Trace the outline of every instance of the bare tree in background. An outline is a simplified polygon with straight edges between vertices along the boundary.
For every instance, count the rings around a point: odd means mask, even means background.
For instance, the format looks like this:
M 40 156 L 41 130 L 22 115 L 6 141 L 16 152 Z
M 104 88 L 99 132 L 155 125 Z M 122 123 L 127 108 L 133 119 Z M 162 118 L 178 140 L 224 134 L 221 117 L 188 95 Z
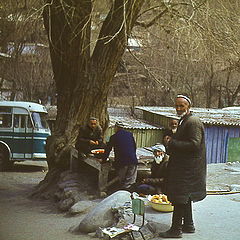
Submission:
M 18 99 L 19 100 L 36 101 L 41 100 L 46 103 L 48 97 L 56 94 L 50 89 L 54 89 L 54 82 L 52 78 L 52 73 L 48 48 L 46 44 L 47 43 L 47 39 L 45 35 L 42 17 L 41 4 L 39 1 L 34 0 L 8 1 L 4 0 L 1 2 L 0 15 L 1 15 L 0 22 L 1 31 L 0 44 L 1 52 L 5 54 L 1 58 L 0 76 L 3 83 L 8 83 L 9 88 L 5 89 L 11 92 L 9 99 L 12 100 Z
M 99 35 L 94 44 L 92 44 L 91 31 L 96 27 L 92 22 L 92 16 L 94 7 L 93 2 L 89 0 L 85 0 L 63 1 L 56 0 L 52 1 L 46 1 L 44 12 L 44 20 L 48 35 L 53 69 L 57 92 L 57 107 L 58 111 L 55 129 L 57 130 L 49 143 L 48 159 L 50 167 L 66 168 L 70 161 L 64 156 L 70 146 L 74 144 L 78 131 L 78 124 L 84 124 L 90 116 L 94 116 L 98 117 L 103 128 L 106 129 L 108 123 L 107 106 L 107 97 L 110 85 L 116 72 L 119 63 L 125 50 L 127 39 L 132 30 L 143 4 L 145 0 L 133 1 L 135 0 L 123 1 L 113 1 L 107 6 L 108 12 L 99 13 L 100 20 L 103 19 L 100 25 Z
M 239 30 L 238 26 L 239 18 L 239 1 L 236 0 L 232 1 L 218 0 L 216 1 L 198 1 L 187 2 L 183 5 L 174 5 L 174 1 L 167 1 L 173 5 L 170 6 L 171 11 L 164 12 L 165 4 L 158 9 L 159 13 L 163 13 L 159 19 L 153 18 L 157 14 L 151 13 L 148 17 L 148 22 L 142 23 L 139 21 L 137 31 L 132 32 L 137 38 L 142 39 L 144 44 L 140 53 L 132 50 L 133 57 L 138 59 L 134 66 L 137 74 L 143 74 L 147 80 L 149 86 L 151 86 L 151 82 L 155 82 L 154 88 L 146 89 L 146 97 L 142 103 L 139 99 L 140 104 L 171 105 L 173 99 L 176 93 L 188 93 L 193 100 L 194 106 L 203 107 L 221 107 L 236 104 L 239 97 L 239 92 L 240 88 L 239 83 Z M 140 88 L 134 88 L 139 95 L 143 91 L 144 87 Z M 151 99 L 156 100 L 155 104 Z M 129 68 L 133 68 L 132 64 Z
M 43 182 L 34 194 L 40 194 L 46 192 L 55 182 L 59 178 L 61 171 L 69 168 L 69 151 L 74 144 L 78 133 L 79 126 L 85 123 L 91 115 L 99 118 L 101 124 L 105 130 L 108 124 L 107 105 L 107 98 L 111 83 L 112 83 L 118 67 L 127 46 L 127 41 L 136 23 L 144 25 L 143 21 L 148 19 L 147 13 L 153 9 L 157 10 L 153 23 L 163 15 L 158 13 L 163 6 L 165 14 L 170 11 L 172 5 L 166 5 L 165 1 L 125 0 L 101 1 L 102 5 L 96 6 L 97 2 L 89 0 L 67 0 L 63 1 L 57 0 L 46 0 L 44 8 L 44 22 L 48 35 L 51 58 L 57 94 L 57 109 L 58 109 L 54 135 L 48 139 L 47 146 L 47 159 L 49 167 L 49 171 Z M 186 1 L 186 5 L 192 7 L 191 1 Z M 178 4 L 172 4 L 177 7 Z M 185 10 L 183 3 L 183 10 Z

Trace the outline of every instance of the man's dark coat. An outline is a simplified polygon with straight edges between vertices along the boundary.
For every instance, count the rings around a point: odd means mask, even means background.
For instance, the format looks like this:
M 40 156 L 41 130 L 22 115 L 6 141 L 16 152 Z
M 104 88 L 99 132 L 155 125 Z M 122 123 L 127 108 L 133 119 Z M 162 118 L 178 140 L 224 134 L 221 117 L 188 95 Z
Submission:
M 103 139 L 102 128 L 99 126 L 95 126 L 97 127 L 93 129 L 87 125 L 80 127 L 79 132 L 76 143 L 76 148 L 79 152 L 86 153 L 90 153 L 92 149 L 101 148 L 102 146 Z M 97 141 L 99 142 L 99 145 L 90 145 L 90 140 Z
M 192 116 L 192 113 L 184 116 L 181 120 L 176 133 L 173 137 L 169 144 L 170 156 L 168 165 L 167 188 L 166 193 L 173 204 L 186 204 L 189 198 L 193 201 L 200 201 L 206 197 L 206 161 L 204 131 L 204 127 L 199 118 Z

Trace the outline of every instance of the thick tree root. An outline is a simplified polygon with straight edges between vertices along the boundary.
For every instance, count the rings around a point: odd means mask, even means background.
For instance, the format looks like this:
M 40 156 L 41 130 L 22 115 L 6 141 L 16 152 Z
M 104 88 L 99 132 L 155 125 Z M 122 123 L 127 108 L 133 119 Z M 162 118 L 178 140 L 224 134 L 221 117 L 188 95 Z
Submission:
M 38 184 L 34 190 L 30 195 L 30 197 L 34 197 L 38 198 L 47 199 L 51 198 L 52 194 L 56 191 L 58 180 L 59 182 L 60 176 L 62 171 L 58 169 L 53 169 L 49 171 L 48 171 L 44 179 Z
M 63 211 L 67 211 L 76 203 L 81 200 L 87 200 L 90 198 L 96 198 L 98 195 L 98 191 L 96 188 L 97 184 L 95 182 L 95 176 L 88 173 L 79 173 L 73 172 L 69 170 L 65 171 L 60 170 L 55 168 L 50 170 L 46 175 L 43 181 L 41 181 L 30 195 L 30 197 L 35 198 L 44 199 L 48 199 L 52 200 L 57 203 L 59 210 Z

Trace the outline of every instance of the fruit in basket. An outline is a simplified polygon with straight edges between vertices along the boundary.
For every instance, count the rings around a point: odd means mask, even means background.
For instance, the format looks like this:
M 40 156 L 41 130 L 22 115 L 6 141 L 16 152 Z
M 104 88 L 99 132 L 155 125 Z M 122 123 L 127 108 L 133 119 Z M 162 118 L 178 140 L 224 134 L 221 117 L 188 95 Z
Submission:
M 168 200 L 167 196 L 163 194 L 158 194 L 160 195 L 153 195 L 151 199 L 150 200 L 151 202 L 156 203 L 166 204 L 170 204 L 170 202 Z
M 173 207 L 171 203 L 168 199 L 166 195 L 162 194 L 157 195 L 149 196 L 148 199 L 151 207 L 155 210 L 162 212 L 172 212 L 174 207 Z

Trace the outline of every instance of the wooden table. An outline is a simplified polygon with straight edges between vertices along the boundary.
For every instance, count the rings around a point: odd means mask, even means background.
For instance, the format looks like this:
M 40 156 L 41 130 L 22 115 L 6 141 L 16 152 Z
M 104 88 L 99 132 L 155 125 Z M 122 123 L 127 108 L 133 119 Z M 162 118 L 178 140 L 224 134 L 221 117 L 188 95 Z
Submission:
M 110 186 L 118 180 L 118 177 L 115 178 L 110 181 L 109 180 L 109 172 L 111 171 L 112 167 L 112 166 L 111 162 L 101 163 L 100 163 L 99 159 L 92 157 L 87 157 L 82 159 L 85 163 L 94 168 L 98 171 L 98 188 L 100 192 L 106 191 L 108 186 Z M 74 162 L 78 162 L 78 151 L 74 148 L 72 147 L 70 151 L 70 170 L 73 171 L 74 166 Z
M 110 186 L 119 180 L 118 176 L 109 181 L 109 174 L 112 168 L 112 164 L 110 160 L 110 162 L 102 163 L 100 163 L 99 159 L 92 157 L 87 157 L 82 159 L 85 163 L 94 168 L 98 171 L 98 190 L 101 192 L 106 191 L 109 186 Z M 137 155 L 139 159 L 138 162 L 138 172 L 146 172 L 146 173 L 150 171 L 150 165 L 146 163 L 152 162 L 151 161 L 153 160 L 153 156 L 152 152 L 143 148 L 139 149 L 137 149 Z M 73 146 L 70 151 L 70 168 L 73 172 L 74 171 L 74 167 L 77 162 L 78 164 L 78 152 Z M 114 157 L 110 156 L 110 159 Z

